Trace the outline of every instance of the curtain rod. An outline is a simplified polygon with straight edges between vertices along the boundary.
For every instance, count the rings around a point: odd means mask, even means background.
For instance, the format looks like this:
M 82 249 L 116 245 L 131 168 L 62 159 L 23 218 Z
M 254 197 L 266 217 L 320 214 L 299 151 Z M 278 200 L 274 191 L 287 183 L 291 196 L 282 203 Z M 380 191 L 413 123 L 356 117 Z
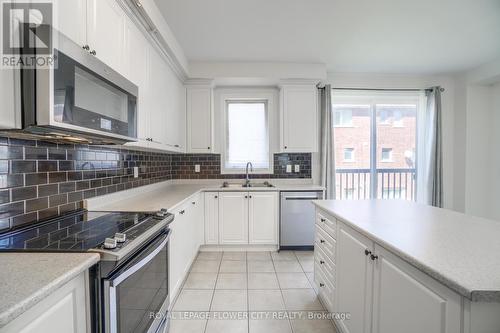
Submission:
M 352 90 L 371 91 L 406 91 L 411 92 L 422 91 L 426 91 L 431 89 L 432 88 L 422 89 L 389 89 L 379 88 L 350 88 L 336 87 L 332 87 L 332 89 L 337 90 Z M 443 92 L 446 90 L 440 86 L 440 91 Z

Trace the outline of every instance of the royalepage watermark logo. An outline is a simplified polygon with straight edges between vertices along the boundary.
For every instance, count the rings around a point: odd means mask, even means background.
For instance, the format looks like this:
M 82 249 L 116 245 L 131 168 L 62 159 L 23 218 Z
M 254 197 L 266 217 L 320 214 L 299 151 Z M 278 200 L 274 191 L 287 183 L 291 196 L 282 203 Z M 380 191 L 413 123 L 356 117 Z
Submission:
M 56 65 L 53 51 L 54 47 L 53 18 L 53 3 L 49 2 L 36 2 L 2 1 L 1 8 L 2 30 L 1 35 L 2 39 L 1 60 L 1 68 L 19 68 L 21 65 L 24 68 L 50 68 Z

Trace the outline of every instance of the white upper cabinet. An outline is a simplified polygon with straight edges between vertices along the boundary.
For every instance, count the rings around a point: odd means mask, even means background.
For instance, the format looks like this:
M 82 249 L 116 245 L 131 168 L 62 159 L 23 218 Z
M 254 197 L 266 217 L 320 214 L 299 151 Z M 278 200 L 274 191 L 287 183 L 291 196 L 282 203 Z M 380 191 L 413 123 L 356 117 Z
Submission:
M 186 91 L 184 85 L 180 82 L 168 65 L 167 64 L 166 73 L 166 86 L 161 98 L 166 99 L 167 107 L 167 118 L 166 129 L 167 143 L 172 149 L 170 150 L 177 152 L 185 152 L 186 146 L 186 99 L 185 101 Z
M 168 102 L 166 94 L 168 87 L 168 82 L 167 78 L 168 66 L 156 50 L 152 49 L 150 53 L 150 104 L 148 105 L 150 114 L 150 127 L 149 131 L 150 135 L 150 144 L 152 148 L 161 149 L 163 145 L 167 145 L 167 114 Z
M 339 312 L 348 313 L 352 314 L 350 320 L 346 320 L 341 323 L 346 333 L 369 333 L 371 329 L 371 304 L 372 284 L 373 268 L 369 254 L 373 252 L 374 243 L 364 236 L 341 224 L 339 227 L 338 237 L 337 264 L 338 278 L 337 293 L 338 299 L 337 308 Z
M 57 18 L 55 21 L 55 25 L 58 30 L 92 54 L 97 57 L 109 66 L 126 77 L 126 71 L 125 56 L 127 52 L 125 36 L 127 17 L 116 0 L 65 0 L 56 2 Z
M 87 0 L 64 0 L 55 2 L 56 7 L 53 9 L 57 10 L 57 17 L 54 22 L 56 28 L 76 43 L 83 47 L 87 44 Z
M 220 244 L 248 244 L 248 192 L 221 192 L 219 196 L 219 238 Z
M 278 243 L 277 239 L 278 215 L 278 193 L 274 192 L 249 192 L 249 244 L 266 244 L 273 245 Z
M 212 132 L 213 128 L 213 114 L 212 105 L 213 101 L 212 94 L 212 88 L 208 86 L 207 87 L 193 86 L 187 85 L 186 90 L 187 126 L 187 151 L 191 153 L 208 153 L 212 151 L 213 147 L 213 136 Z
M 151 148 L 176 152 L 184 152 L 185 148 L 186 119 L 185 100 L 185 90 L 184 86 L 178 79 L 158 51 L 152 48 L 150 53 L 149 62 L 149 89 L 151 96 L 147 95 L 149 101 L 146 103 L 149 111 L 149 147 Z
M 125 36 L 126 24 L 126 15 L 115 0 L 87 0 L 87 38 L 91 53 L 95 53 L 96 56 L 111 67 L 121 73 L 125 72 L 124 56 L 126 52 Z
M 280 108 L 281 122 L 281 152 L 318 152 L 318 95 L 316 86 L 311 84 L 304 85 L 294 84 L 281 86 L 281 103 Z
M 419 271 L 383 248 L 376 245 L 375 252 L 378 257 L 375 262 L 374 275 L 373 326 L 372 333 L 396 332 L 417 333 L 423 332 L 430 333 L 443 333 L 460 332 L 461 310 L 461 297 L 425 274 Z
M 126 45 L 125 62 L 127 66 L 125 70 L 129 79 L 139 87 L 137 111 L 137 135 L 139 142 L 132 144 L 147 145 L 150 131 L 150 103 L 151 96 L 149 74 L 149 53 L 151 48 L 147 39 L 136 25 L 128 19 L 126 27 Z

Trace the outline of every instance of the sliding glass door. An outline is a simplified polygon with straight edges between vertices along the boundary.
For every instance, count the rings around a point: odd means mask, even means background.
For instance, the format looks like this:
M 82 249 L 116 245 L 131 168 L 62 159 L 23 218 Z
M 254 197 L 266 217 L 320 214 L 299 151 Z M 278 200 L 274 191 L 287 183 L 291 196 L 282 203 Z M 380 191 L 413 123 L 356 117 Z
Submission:
M 367 199 L 371 198 L 386 199 L 398 199 L 415 200 L 416 196 L 417 156 L 417 116 L 422 97 L 419 92 L 377 92 L 343 91 L 334 90 L 332 100 L 333 105 L 334 139 L 336 182 L 336 199 Z

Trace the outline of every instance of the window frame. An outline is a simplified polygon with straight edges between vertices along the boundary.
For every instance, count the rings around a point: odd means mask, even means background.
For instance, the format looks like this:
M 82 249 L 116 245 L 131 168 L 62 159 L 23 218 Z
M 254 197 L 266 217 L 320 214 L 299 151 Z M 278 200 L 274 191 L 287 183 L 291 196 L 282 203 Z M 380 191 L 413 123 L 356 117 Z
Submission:
M 344 162 L 355 162 L 355 149 L 351 147 L 344 147 L 343 152 Z M 346 159 L 345 156 L 346 151 L 350 151 L 351 155 L 351 157 L 350 159 Z
M 381 149 L 381 153 L 380 162 L 385 163 L 389 163 L 393 162 L 393 148 L 387 147 L 382 147 Z M 389 153 L 389 157 L 388 159 L 384 159 L 384 151 L 388 152 Z
M 339 123 L 337 125 L 337 119 L 334 114 L 333 120 L 335 129 L 336 128 L 348 128 L 353 127 L 353 123 L 352 118 L 353 118 L 352 111 L 350 110 L 343 110 L 339 119 Z M 350 121 L 347 125 L 345 122 L 345 119 L 344 114 L 345 116 L 345 111 L 349 111 L 350 115 Z
M 227 114 L 228 108 L 228 102 L 244 103 L 259 102 L 265 102 L 267 114 L 267 131 L 269 150 L 269 168 L 255 168 L 251 174 L 267 174 L 271 175 L 274 174 L 274 154 L 276 150 L 276 139 L 274 133 L 277 123 L 275 119 L 277 112 L 276 106 L 277 96 L 277 91 L 270 89 L 263 90 L 240 88 L 242 89 L 223 89 L 218 92 L 218 112 L 220 112 L 221 120 L 220 154 L 221 154 L 220 165 L 221 174 L 234 175 L 238 175 L 245 174 L 245 168 L 226 168 L 225 162 L 227 157 L 227 146 L 228 124 Z
M 421 91 L 417 90 L 413 91 L 383 90 L 345 90 L 332 88 L 332 112 L 334 112 L 334 105 L 338 104 L 369 105 L 371 121 L 370 130 L 370 140 L 371 144 L 370 155 L 370 191 L 368 195 L 369 199 L 376 199 L 379 184 L 376 170 L 379 159 L 377 148 L 377 110 L 376 106 L 380 104 L 395 104 L 400 103 L 404 104 L 410 101 L 416 104 L 417 108 L 416 117 L 416 139 L 415 162 L 415 176 L 417 180 L 422 167 L 419 157 L 423 147 L 419 146 L 425 144 L 419 140 L 421 136 L 419 123 L 421 122 L 422 114 L 424 112 L 425 98 L 425 94 Z M 414 197 L 417 201 L 417 193 L 419 183 L 415 181 Z M 390 125 L 390 123 L 379 122 L 380 125 Z M 333 132 L 337 126 L 333 122 Z M 332 119 L 336 116 L 332 114 Z

